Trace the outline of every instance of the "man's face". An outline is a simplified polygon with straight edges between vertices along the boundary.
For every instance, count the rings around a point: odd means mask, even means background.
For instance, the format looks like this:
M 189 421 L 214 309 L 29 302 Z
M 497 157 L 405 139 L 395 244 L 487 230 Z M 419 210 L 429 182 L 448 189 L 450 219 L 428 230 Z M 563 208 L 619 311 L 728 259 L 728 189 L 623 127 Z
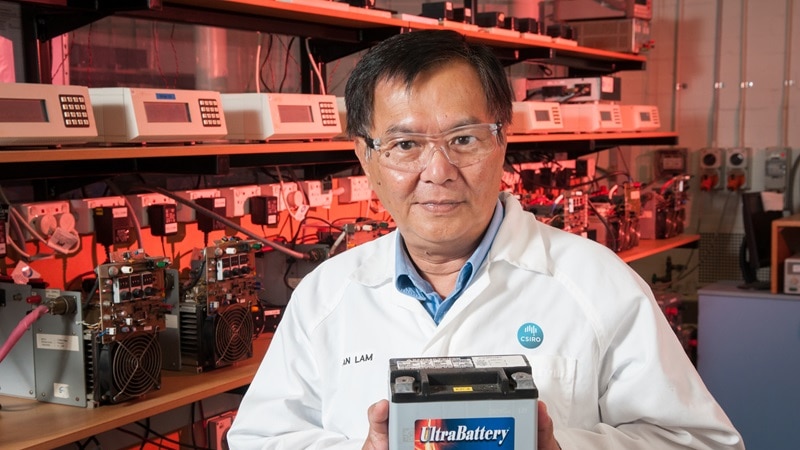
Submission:
M 433 254 L 473 250 L 492 216 L 498 194 L 505 151 L 504 146 L 497 144 L 495 150 L 479 163 L 460 168 L 453 165 L 441 151 L 432 152 L 426 167 L 419 173 L 406 172 L 388 168 L 378 163 L 379 155 L 374 152 L 366 160 L 364 139 L 359 139 L 357 146 L 358 156 L 375 192 L 396 223 L 404 238 L 408 247 Z M 489 115 L 480 80 L 474 69 L 465 63 L 455 63 L 421 74 L 408 90 L 403 81 L 378 81 L 375 92 L 372 138 L 381 138 L 389 129 L 417 133 L 436 134 L 462 125 L 495 122 L 496 118 Z

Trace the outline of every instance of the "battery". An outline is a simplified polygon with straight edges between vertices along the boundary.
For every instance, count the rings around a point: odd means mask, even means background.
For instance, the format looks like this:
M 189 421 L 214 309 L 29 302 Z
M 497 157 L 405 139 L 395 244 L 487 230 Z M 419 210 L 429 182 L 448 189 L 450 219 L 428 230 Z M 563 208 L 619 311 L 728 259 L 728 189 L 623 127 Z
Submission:
M 527 358 L 522 354 L 477 356 L 398 358 L 390 359 L 390 402 L 389 425 L 390 450 L 412 450 L 420 448 L 459 450 L 498 449 L 515 450 L 537 448 L 537 413 L 538 393 Z

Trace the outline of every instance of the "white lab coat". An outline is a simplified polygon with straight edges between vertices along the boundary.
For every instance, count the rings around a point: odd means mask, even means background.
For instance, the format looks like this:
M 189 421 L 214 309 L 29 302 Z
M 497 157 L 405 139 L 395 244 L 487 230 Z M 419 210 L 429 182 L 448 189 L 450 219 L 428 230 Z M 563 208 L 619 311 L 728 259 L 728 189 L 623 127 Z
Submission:
M 610 250 L 591 241 L 538 222 L 513 197 L 501 193 L 506 215 L 486 260 L 473 281 L 437 326 L 418 300 L 397 292 L 394 285 L 395 239 L 394 233 L 347 251 L 325 262 L 299 283 L 263 361 L 243 400 L 228 437 L 232 449 L 360 449 L 368 432 L 367 407 L 388 396 L 388 360 L 394 357 L 503 354 L 524 353 L 532 365 L 534 380 L 554 422 L 556 437 L 563 449 L 744 449 L 740 436 L 705 387 L 657 305 L 647 284 Z M 517 332 L 526 322 L 538 325 L 544 335 L 541 344 L 532 350 L 521 345 Z

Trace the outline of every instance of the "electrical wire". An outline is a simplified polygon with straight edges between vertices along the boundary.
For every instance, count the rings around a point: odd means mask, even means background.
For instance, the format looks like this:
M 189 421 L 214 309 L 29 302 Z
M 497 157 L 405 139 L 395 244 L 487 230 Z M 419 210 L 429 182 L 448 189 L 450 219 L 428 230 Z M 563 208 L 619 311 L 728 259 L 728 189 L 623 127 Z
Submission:
M 159 38 L 157 28 L 157 23 L 153 22 L 151 27 L 152 31 L 153 45 L 154 56 L 157 68 L 160 75 L 163 81 L 164 88 L 168 88 L 169 84 L 166 77 L 162 67 L 160 58 L 158 40 L 159 42 Z
M 293 36 L 290 39 L 286 47 L 286 55 L 284 63 L 283 73 L 281 81 L 279 85 L 278 92 L 283 92 L 283 87 L 288 75 L 288 70 L 289 60 L 291 56 L 291 48 L 297 37 Z
M 208 216 L 229 227 L 242 233 L 255 240 L 293 257 L 304 260 L 311 259 L 311 255 L 296 251 L 272 241 L 268 240 L 232 221 L 227 218 L 200 206 L 193 202 L 176 195 L 169 191 L 158 187 L 140 186 L 140 189 L 161 194 L 195 210 L 198 213 Z
M 320 92 L 322 95 L 326 95 L 326 83 L 322 74 L 320 68 L 318 64 L 313 56 L 310 46 L 310 38 L 305 38 L 305 47 L 308 59 L 318 79 Z
M 741 9 L 740 42 L 740 71 L 739 75 L 740 81 L 740 92 L 738 110 L 738 137 L 736 147 L 745 147 L 745 131 L 746 109 L 747 91 L 749 87 L 746 77 L 747 62 L 748 18 L 748 0 L 741 0 L 742 5 Z
M 782 104 L 781 108 L 782 122 L 782 131 L 779 146 L 784 147 L 788 145 L 789 139 L 789 117 L 790 113 L 789 106 L 790 104 L 789 99 L 792 85 L 791 78 L 791 52 L 793 36 L 793 4 L 794 0 L 786 0 L 785 26 L 784 71 L 784 85 L 782 93 Z
M 25 333 L 27 329 L 31 327 L 34 322 L 49 312 L 49 307 L 44 305 L 40 305 L 21 319 L 17 326 L 13 329 L 0 348 L 0 364 Z
M 719 111 L 721 80 L 721 59 L 723 16 L 723 0 L 716 0 L 716 13 L 715 36 L 714 49 L 713 88 L 709 136 L 707 140 L 708 146 L 712 148 L 717 147 L 718 143 Z
M 262 67 L 261 62 L 261 56 L 263 39 L 261 31 L 256 31 L 257 39 L 257 45 L 255 63 L 255 83 L 256 93 L 261 93 L 261 71 Z

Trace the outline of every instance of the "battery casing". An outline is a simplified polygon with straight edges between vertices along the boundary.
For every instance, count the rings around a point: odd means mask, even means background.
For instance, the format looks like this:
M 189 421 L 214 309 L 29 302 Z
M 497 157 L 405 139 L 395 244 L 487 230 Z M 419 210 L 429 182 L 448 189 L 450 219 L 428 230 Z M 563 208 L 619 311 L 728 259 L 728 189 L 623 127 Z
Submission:
M 390 405 L 389 424 L 390 450 L 440 449 L 457 450 L 501 449 L 510 450 L 529 450 L 537 447 L 537 413 L 538 391 L 533 381 L 530 365 L 524 355 L 477 356 L 418 358 L 396 358 L 390 360 Z

